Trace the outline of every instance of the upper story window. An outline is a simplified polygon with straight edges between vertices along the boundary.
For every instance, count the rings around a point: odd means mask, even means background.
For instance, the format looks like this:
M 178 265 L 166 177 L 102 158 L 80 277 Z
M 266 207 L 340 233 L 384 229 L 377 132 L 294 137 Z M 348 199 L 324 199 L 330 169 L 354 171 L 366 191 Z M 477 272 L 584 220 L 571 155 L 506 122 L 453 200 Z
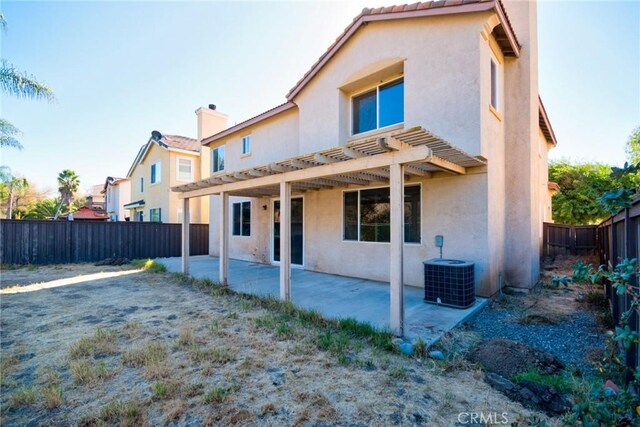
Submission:
M 193 163 L 192 159 L 177 157 L 177 181 L 193 181 Z
M 140 192 L 144 192 L 144 179 L 142 176 L 140 179 Z
M 352 98 L 352 134 L 356 134 L 404 122 L 404 79 L 402 78 L 378 86 L 363 93 L 358 94 Z
M 161 181 L 161 161 L 157 161 L 157 162 L 151 165 L 151 172 L 150 183 L 153 184 L 160 183 Z
M 212 153 L 212 172 L 219 172 L 224 170 L 225 148 L 224 145 L 214 149 Z
M 242 138 L 242 153 L 243 155 L 250 154 L 251 150 L 251 137 L 252 136 L 248 135 Z
M 491 59 L 490 67 L 491 89 L 491 106 L 497 111 L 499 111 L 499 89 L 500 81 L 499 70 L 498 66 L 495 61 Z

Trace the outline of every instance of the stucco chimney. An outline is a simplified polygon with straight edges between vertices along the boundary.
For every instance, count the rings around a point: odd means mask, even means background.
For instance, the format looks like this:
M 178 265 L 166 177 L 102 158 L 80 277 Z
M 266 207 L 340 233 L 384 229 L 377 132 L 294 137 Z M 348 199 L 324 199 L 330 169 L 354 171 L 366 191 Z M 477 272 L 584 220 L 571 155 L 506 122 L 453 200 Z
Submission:
M 205 107 L 201 107 L 196 110 L 195 113 L 197 117 L 197 137 L 199 142 L 206 138 L 227 129 L 228 116 L 215 110 L 215 104 L 210 104 L 209 108 Z M 202 146 L 200 156 L 200 174 L 202 180 L 209 177 L 211 173 L 211 149 L 206 146 Z

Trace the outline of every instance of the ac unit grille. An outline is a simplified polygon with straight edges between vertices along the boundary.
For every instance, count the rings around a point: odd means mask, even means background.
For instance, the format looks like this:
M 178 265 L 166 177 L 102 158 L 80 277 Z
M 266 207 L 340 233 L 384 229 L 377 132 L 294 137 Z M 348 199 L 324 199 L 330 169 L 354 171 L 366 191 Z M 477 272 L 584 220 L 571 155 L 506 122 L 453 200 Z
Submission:
M 473 305 L 475 301 L 475 288 L 474 267 L 474 263 L 454 260 L 433 259 L 424 261 L 425 287 L 425 301 L 429 302 L 457 308 L 467 308 Z

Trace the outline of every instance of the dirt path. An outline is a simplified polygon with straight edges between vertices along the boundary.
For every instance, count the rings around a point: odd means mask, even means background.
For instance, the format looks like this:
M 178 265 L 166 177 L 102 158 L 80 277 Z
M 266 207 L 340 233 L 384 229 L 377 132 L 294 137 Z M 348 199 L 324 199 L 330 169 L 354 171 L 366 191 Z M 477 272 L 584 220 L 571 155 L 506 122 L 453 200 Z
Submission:
M 505 413 L 510 422 L 521 421 L 536 414 L 509 400 L 483 383 L 482 373 L 465 370 L 448 373 L 431 361 L 420 361 L 381 351 L 358 340 L 341 343 L 349 349 L 340 359 L 332 350 L 341 340 L 233 296 L 211 295 L 209 291 L 182 284 L 175 275 L 131 272 L 131 267 L 96 267 L 84 265 L 59 268 L 22 269 L 2 272 L 0 300 L 0 342 L 2 350 L 2 385 L 0 401 L 3 425 L 96 425 L 102 422 L 125 425 L 391 425 L 455 425 L 461 412 Z M 35 283 L 63 278 L 72 278 L 68 282 L 58 281 L 55 287 Z M 320 350 L 326 340 L 332 340 L 328 351 Z

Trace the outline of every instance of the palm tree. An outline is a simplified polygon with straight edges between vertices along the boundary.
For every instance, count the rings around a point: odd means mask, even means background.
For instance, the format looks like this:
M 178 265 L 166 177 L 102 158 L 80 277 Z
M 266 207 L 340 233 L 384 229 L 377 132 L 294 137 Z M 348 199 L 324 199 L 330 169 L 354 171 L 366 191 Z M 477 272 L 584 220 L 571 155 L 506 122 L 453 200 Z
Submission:
M 2 166 L 0 169 L 0 199 L 6 200 L 7 205 L 6 212 L 6 219 L 12 219 L 13 215 L 13 207 L 17 198 L 24 196 L 29 186 L 28 181 L 23 177 L 14 176 L 8 167 Z
M 58 184 L 58 189 L 60 193 L 61 197 L 60 205 L 55 215 L 54 219 L 58 218 L 60 211 L 65 204 L 69 206 L 73 200 L 74 196 L 78 189 L 80 183 L 78 175 L 73 171 L 69 169 L 65 169 L 59 174 L 57 178 Z
M 55 97 L 52 90 L 45 84 L 36 81 L 34 77 L 22 71 L 16 69 L 12 64 L 3 59 L 0 62 L 0 87 L 3 92 L 16 97 L 29 99 L 53 101 Z M 16 127 L 4 119 L 0 119 L 0 147 L 10 147 L 22 149 L 22 146 L 16 137 L 20 132 Z M 7 25 L 4 15 L 0 11 L 0 29 L 5 29 Z

